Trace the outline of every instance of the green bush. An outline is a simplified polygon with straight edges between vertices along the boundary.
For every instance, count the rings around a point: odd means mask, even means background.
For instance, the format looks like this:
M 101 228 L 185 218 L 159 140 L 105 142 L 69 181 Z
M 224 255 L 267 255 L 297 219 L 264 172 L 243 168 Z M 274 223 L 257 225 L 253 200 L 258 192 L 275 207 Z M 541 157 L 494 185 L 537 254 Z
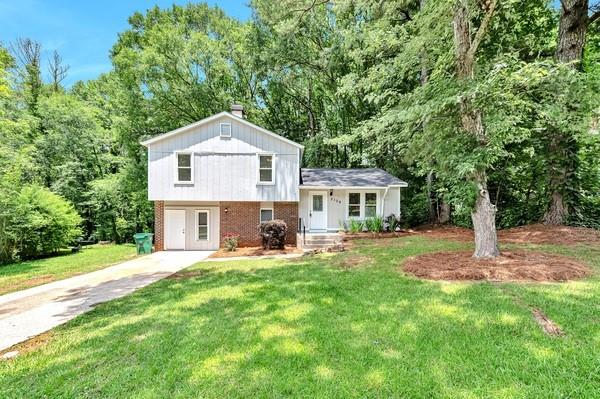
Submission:
M 3 211 L 0 215 L 0 223 L 4 239 L 0 241 L 0 261 L 7 262 L 15 258 L 28 259 L 46 256 L 55 253 L 71 244 L 81 236 L 80 224 L 82 220 L 70 203 L 61 197 L 42 187 L 31 185 L 14 192 L 11 198 L 4 197 L 0 199 Z
M 370 218 L 366 219 L 365 223 L 367 228 L 370 232 L 382 232 L 384 229 L 384 218 L 382 217 L 377 216 Z
M 352 219 L 351 218 L 349 225 L 349 229 L 348 229 L 350 233 L 355 234 L 361 232 L 363 227 L 363 222 L 358 220 Z
M 287 232 L 287 224 L 282 220 L 272 220 L 270 221 L 264 222 L 259 225 L 259 231 L 262 238 L 262 245 L 264 249 L 283 249 L 285 244 L 285 240 Z
M 237 249 L 239 241 L 240 236 L 238 234 L 226 233 L 223 240 L 223 244 L 226 250 L 230 252 L 234 251 Z

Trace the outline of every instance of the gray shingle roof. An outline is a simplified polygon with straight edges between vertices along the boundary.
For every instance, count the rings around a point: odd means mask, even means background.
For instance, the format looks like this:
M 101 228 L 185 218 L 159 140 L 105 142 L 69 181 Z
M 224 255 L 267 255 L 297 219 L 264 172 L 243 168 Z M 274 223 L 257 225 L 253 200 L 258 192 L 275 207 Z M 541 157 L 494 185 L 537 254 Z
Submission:
M 397 185 L 406 186 L 407 183 L 378 168 L 342 169 L 309 169 L 301 168 L 302 186 L 337 187 L 343 186 L 350 187 L 386 187 L 392 185 Z

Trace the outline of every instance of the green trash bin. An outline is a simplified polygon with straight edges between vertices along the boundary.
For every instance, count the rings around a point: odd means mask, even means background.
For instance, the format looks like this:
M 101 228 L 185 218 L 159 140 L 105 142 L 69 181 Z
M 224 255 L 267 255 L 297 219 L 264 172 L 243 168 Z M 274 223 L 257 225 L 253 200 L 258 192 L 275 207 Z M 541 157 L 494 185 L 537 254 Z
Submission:
M 134 238 L 136 245 L 137 253 L 138 255 L 145 254 L 152 254 L 152 245 L 153 233 L 134 233 Z

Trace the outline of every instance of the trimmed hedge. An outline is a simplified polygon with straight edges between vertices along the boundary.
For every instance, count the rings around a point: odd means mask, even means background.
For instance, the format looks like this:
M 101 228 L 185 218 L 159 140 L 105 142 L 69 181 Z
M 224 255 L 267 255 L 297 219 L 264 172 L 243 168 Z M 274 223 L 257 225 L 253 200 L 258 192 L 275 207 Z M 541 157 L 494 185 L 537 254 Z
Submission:
M 285 240 L 287 233 L 287 224 L 282 220 L 273 220 L 271 221 L 264 222 L 259 225 L 259 232 L 262 239 L 262 245 L 263 249 L 283 249 L 285 244 Z

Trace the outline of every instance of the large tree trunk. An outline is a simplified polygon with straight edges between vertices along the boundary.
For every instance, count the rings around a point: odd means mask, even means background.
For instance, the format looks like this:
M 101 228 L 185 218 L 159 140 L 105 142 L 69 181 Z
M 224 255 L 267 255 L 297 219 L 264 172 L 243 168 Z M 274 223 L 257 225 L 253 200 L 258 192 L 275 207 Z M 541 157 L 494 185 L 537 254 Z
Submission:
M 473 79 L 476 51 L 490 22 L 497 2 L 492 0 L 487 9 L 485 16 L 474 38 L 471 38 L 469 12 L 466 0 L 457 0 L 454 16 L 454 36 L 457 60 L 457 75 L 459 79 L 466 80 Z M 478 191 L 474 209 L 472 213 L 476 247 L 473 257 L 478 258 L 493 258 L 499 255 L 498 245 L 495 221 L 496 207 L 491 203 L 487 186 L 487 175 L 485 170 L 477 170 L 471 178 Z M 482 119 L 481 110 L 472 108 L 472 98 L 462 97 L 460 104 L 461 128 L 475 137 L 479 145 L 485 147 L 488 142 Z
M 549 174 L 550 202 L 543 218 L 544 224 L 557 225 L 564 224 L 569 214 L 569 209 L 566 199 L 564 188 L 568 186 L 568 176 L 574 175 L 570 169 L 571 160 L 563 158 L 577 155 L 571 151 L 564 151 L 570 144 L 567 136 L 558 131 L 550 132 L 550 143 L 549 147 L 550 157 Z M 563 63 L 568 63 L 574 68 L 580 68 L 584 49 L 588 20 L 589 0 L 562 0 L 556 54 L 556 61 Z
M 475 251 L 473 256 L 477 258 L 492 258 L 499 255 L 497 235 L 495 222 L 496 208 L 491 202 L 487 186 L 487 178 L 484 172 L 475 174 L 475 182 L 478 190 L 475 208 L 471 215 L 474 228 L 475 238 Z

